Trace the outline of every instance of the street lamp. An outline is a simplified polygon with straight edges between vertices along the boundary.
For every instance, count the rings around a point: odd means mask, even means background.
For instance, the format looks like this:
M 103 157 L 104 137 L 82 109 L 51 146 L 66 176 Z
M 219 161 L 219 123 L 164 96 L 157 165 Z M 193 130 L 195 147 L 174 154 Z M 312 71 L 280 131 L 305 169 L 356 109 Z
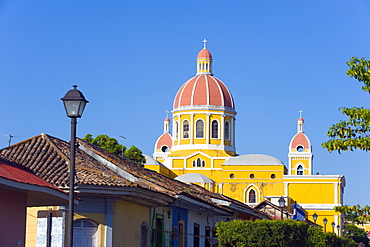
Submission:
M 340 225 L 338 223 L 337 228 L 337 233 L 338 231 L 337 235 L 340 236 Z
M 327 221 L 326 216 L 323 220 L 324 226 L 324 232 L 326 232 L 326 224 L 328 223 L 328 219 Z
M 282 197 L 284 196 L 281 196 L 278 201 L 279 203 L 280 208 L 281 206 L 281 220 L 283 220 L 283 209 L 285 205 L 285 201 L 286 202 L 284 198 Z
M 71 118 L 71 130 L 70 153 L 70 170 L 69 193 L 68 220 L 67 245 L 69 247 L 73 247 L 73 226 L 74 204 L 74 193 L 75 171 L 75 154 L 76 132 L 77 118 L 81 118 L 85 107 L 88 102 L 85 98 L 83 94 L 77 89 L 77 85 L 73 85 L 74 89 L 68 91 L 65 96 L 61 100 L 63 101 L 67 116 Z
M 315 212 L 312 216 L 315 224 L 316 224 L 317 218 L 318 220 L 318 216 Z
M 335 223 L 333 222 L 331 223 L 332 229 L 333 234 L 334 232 Z

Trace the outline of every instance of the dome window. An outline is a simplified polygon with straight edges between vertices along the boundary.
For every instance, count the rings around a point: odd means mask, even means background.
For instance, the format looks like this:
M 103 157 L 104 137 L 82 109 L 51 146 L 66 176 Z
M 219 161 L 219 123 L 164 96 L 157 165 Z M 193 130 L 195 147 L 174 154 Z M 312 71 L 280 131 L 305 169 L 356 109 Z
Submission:
M 175 127 L 175 138 L 178 139 L 179 127 L 179 125 L 177 121 L 176 120 Z
M 202 120 L 197 120 L 196 125 L 196 138 L 203 138 L 204 136 L 204 124 Z
M 183 138 L 189 138 L 189 123 L 186 119 L 183 123 Z
M 298 147 L 296 148 L 298 152 L 303 152 L 304 151 L 304 147 L 302 145 L 298 145 L 300 146 L 296 146 Z
M 229 121 L 226 121 L 225 124 L 224 131 L 225 139 L 228 140 L 230 139 L 230 130 Z
M 217 120 L 213 120 L 212 123 L 212 138 L 216 138 L 217 140 L 218 136 L 218 122 Z

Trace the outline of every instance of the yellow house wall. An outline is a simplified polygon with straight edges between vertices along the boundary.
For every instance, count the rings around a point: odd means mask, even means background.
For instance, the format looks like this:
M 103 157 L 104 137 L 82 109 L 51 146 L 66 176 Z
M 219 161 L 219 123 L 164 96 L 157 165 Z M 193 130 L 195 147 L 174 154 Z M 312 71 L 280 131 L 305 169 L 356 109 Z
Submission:
M 113 240 L 114 246 L 140 246 L 140 230 L 142 222 L 146 222 L 150 228 L 149 222 L 150 216 L 150 208 L 133 203 L 125 201 L 120 200 L 115 202 L 113 206 L 114 214 L 115 216 L 113 220 Z
M 93 221 L 97 223 L 98 225 L 98 236 L 99 246 L 104 246 L 106 241 L 105 237 L 106 235 L 106 219 L 105 214 L 95 213 L 75 213 L 74 216 L 74 220 L 81 219 L 88 219 Z M 67 225 L 66 227 L 66 232 L 67 230 Z
M 43 210 L 58 210 L 58 206 L 48 206 L 46 207 L 27 207 L 26 224 L 26 239 L 25 246 L 28 247 L 36 247 L 37 226 L 37 217 L 38 211 Z

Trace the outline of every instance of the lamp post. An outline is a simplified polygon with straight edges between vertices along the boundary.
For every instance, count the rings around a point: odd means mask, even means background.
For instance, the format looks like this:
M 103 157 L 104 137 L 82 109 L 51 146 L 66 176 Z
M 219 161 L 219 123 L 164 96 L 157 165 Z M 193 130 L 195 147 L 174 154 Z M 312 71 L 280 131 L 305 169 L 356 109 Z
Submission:
M 332 232 L 334 233 L 335 223 L 333 221 L 331 224 L 332 228 Z
M 71 130 L 70 153 L 70 170 L 69 193 L 69 200 L 67 224 L 68 228 L 67 237 L 67 247 L 73 247 L 73 226 L 74 204 L 74 193 L 75 171 L 75 154 L 76 132 L 77 118 L 81 118 L 85 107 L 88 102 L 85 98 L 83 94 L 78 90 L 76 85 L 73 85 L 74 89 L 68 91 L 65 96 L 61 100 L 63 101 L 67 116 L 71 118 Z
M 318 216 L 315 212 L 312 216 L 315 224 L 316 224 L 317 218 L 318 220 Z
M 283 220 L 283 211 L 285 204 L 286 201 L 285 200 L 283 197 L 284 196 L 281 196 L 278 201 L 279 203 L 280 208 L 281 206 L 281 220 Z
M 326 234 L 326 225 L 328 222 L 329 221 L 325 218 L 323 219 L 324 227 L 324 231 Z
M 340 225 L 337 225 L 337 235 L 340 236 Z

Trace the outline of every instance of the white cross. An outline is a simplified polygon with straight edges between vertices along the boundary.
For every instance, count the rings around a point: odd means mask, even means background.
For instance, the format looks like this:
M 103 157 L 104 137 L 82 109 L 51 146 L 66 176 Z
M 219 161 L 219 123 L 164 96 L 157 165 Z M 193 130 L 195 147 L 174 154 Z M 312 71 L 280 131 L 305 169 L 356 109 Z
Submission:
M 168 118 L 168 115 L 169 111 L 167 110 L 165 111 L 166 115 L 166 118 Z
M 204 49 L 206 49 L 206 45 L 207 41 L 205 38 L 203 41 L 204 45 Z
M 301 119 L 302 117 L 302 112 L 304 111 L 300 110 L 299 109 L 300 117 Z

